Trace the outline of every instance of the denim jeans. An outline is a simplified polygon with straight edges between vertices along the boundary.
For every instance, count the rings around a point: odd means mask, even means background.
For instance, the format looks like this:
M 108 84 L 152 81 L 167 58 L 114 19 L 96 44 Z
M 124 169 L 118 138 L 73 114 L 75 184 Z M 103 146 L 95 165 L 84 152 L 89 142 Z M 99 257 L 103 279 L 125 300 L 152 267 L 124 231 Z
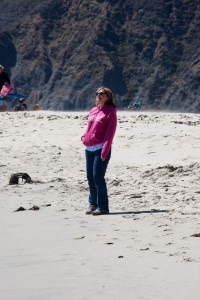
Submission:
M 89 188 L 89 203 L 92 205 L 96 206 L 96 208 L 98 208 L 103 211 L 109 212 L 109 206 L 108 201 L 107 188 L 105 179 L 105 175 L 106 171 L 111 155 L 111 149 L 105 161 L 102 161 L 100 155 L 101 157 L 101 149 L 93 152 L 91 151 L 85 150 L 86 160 L 86 170 Z

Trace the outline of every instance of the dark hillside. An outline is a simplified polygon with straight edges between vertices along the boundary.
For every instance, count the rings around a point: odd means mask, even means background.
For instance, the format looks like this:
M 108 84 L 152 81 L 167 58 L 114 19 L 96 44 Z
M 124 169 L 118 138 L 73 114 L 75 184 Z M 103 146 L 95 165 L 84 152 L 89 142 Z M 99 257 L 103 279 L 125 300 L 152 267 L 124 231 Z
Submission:
M 18 91 L 28 93 L 30 102 L 39 102 L 42 108 L 60 110 L 88 109 L 92 105 L 96 88 L 102 85 L 109 86 L 114 92 L 116 102 L 120 108 L 124 108 L 131 100 L 138 99 L 142 101 L 144 109 L 200 112 L 200 5 L 199 0 L 157 0 L 153 1 L 147 0 L 134 1 L 130 0 L 107 1 L 99 0 L 39 0 L 1 0 L 3 4 L 0 17 L 1 24 L 0 39 L 0 63 L 5 65 L 7 71 L 11 73 L 13 83 Z

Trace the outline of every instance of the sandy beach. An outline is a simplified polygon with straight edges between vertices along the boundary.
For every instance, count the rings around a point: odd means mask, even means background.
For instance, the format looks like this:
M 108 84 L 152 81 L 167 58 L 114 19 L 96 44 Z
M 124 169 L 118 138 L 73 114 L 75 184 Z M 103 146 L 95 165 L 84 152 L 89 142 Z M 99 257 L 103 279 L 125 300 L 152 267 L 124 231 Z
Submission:
M 87 207 L 88 188 L 85 172 L 84 148 L 80 139 L 87 122 L 87 112 L 68 112 L 33 111 L 28 112 L 8 112 L 0 113 L 0 147 L 1 151 L 0 164 L 0 300 L 86 300 L 97 299 L 156 300 L 200 300 L 200 184 L 200 114 L 148 112 L 134 112 L 122 111 L 118 112 L 118 126 L 112 149 L 112 157 L 106 174 L 110 204 L 110 214 L 102 216 L 89 216 L 84 214 Z M 18 185 L 9 185 L 10 175 L 20 172 L 28 173 L 33 180 L 33 184 L 24 184 L 21 180 Z M 22 206 L 23 211 L 15 211 Z

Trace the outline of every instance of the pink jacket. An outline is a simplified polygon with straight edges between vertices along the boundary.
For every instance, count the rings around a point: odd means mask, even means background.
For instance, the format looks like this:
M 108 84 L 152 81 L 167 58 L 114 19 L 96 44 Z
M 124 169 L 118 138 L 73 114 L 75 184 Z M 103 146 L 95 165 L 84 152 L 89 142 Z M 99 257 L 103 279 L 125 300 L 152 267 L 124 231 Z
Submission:
M 84 134 L 82 135 L 81 139 L 84 145 L 87 146 L 93 146 L 97 144 L 103 143 L 103 146 L 101 154 L 101 158 L 106 158 L 110 150 L 116 129 L 117 123 L 117 116 L 116 114 L 117 110 L 115 106 L 103 106 L 102 108 L 96 107 L 95 107 L 90 111 L 88 119 L 88 123 L 87 128 Z

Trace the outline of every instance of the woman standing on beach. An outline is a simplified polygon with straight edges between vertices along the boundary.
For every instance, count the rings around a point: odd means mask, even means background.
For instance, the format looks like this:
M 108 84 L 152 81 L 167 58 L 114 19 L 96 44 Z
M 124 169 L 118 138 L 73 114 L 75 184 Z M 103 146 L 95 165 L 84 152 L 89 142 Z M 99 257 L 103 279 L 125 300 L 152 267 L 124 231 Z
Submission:
M 89 188 L 89 207 L 85 214 L 91 214 L 95 216 L 109 213 L 109 205 L 108 201 L 107 188 L 105 179 L 105 175 L 106 171 L 111 155 L 111 145 L 115 134 L 117 123 L 116 107 L 113 101 L 113 95 L 111 90 L 105 87 L 102 87 L 96 90 L 96 106 L 90 111 L 88 119 L 88 123 L 87 128 L 81 139 L 83 143 L 86 147 L 85 151 L 86 159 L 86 170 Z

